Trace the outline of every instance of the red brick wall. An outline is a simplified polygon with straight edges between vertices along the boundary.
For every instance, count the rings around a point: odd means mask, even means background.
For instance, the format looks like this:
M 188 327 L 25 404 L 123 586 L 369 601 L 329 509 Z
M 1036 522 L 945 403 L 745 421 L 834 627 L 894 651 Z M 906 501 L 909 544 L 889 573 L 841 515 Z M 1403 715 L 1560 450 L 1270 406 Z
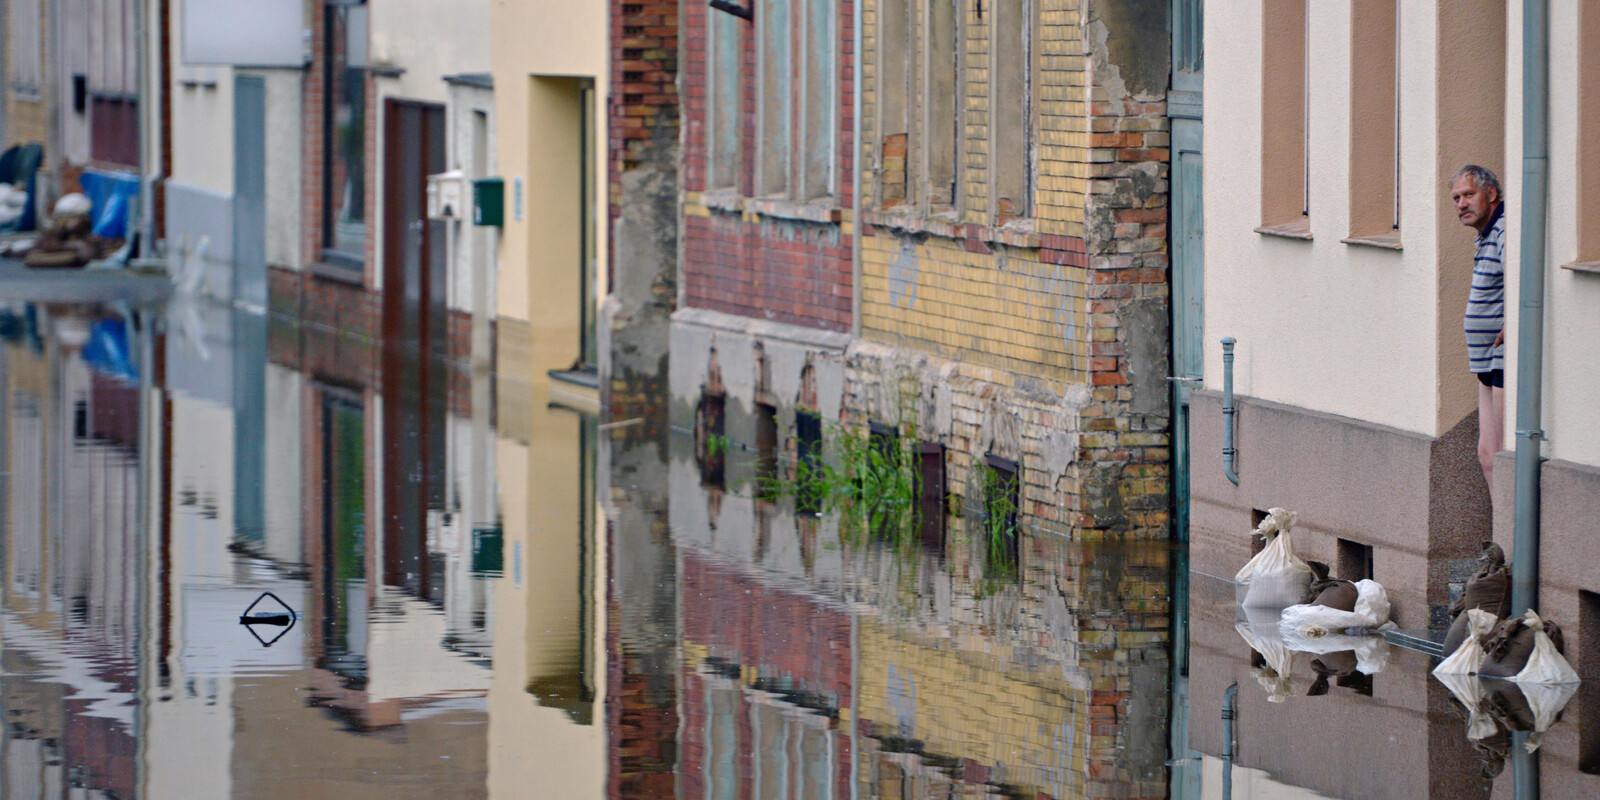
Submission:
M 689 208 L 683 230 L 683 286 L 685 305 L 826 330 L 847 331 L 851 328 L 853 237 L 837 223 L 801 221 L 745 212 Z M 683 8 L 683 122 L 685 127 L 682 179 L 689 194 L 707 190 L 707 30 L 712 14 L 722 14 L 698 2 Z M 855 55 L 853 45 L 854 0 L 840 0 L 835 7 L 839 79 L 837 91 L 836 206 L 843 211 L 853 210 Z M 758 66 L 754 26 L 743 23 L 742 46 L 740 193 L 748 199 L 755 185 Z

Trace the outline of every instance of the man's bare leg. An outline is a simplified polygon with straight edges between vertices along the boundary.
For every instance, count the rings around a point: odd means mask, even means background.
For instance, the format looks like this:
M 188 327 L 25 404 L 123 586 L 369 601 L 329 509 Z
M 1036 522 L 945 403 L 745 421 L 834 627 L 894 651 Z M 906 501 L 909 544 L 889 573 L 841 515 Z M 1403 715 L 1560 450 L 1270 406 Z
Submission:
M 1478 454 L 1481 466 L 1492 497 L 1493 487 L 1493 457 L 1502 448 L 1504 424 L 1504 388 L 1485 386 L 1479 383 L 1479 423 L 1480 433 L 1478 447 Z

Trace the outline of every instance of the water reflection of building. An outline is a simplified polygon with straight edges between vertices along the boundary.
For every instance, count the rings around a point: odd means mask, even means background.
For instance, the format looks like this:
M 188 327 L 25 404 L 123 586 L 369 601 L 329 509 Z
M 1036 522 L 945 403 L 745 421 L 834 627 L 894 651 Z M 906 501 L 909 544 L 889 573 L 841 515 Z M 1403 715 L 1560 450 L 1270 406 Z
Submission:
M 1271 702 L 1256 678 L 1264 664 L 1235 629 L 1237 609 L 1231 582 L 1197 576 L 1192 593 L 1189 660 L 1190 746 L 1206 756 L 1207 797 L 1217 796 L 1218 762 L 1225 749 L 1223 711 L 1227 687 L 1237 683 L 1234 731 L 1237 773 L 1235 797 L 1292 797 L 1296 787 L 1326 798 L 1382 797 L 1486 799 L 1510 788 L 1510 769 L 1495 783 L 1483 777 L 1481 758 L 1466 739 L 1467 719 L 1445 687 L 1428 674 L 1436 662 L 1422 653 L 1393 649 L 1382 671 L 1367 680 L 1335 679 L 1325 695 L 1306 696 L 1316 677 L 1310 654 L 1295 655 L 1289 678 L 1291 696 L 1283 702 Z
M 1168 648 L 1167 549 L 1164 543 L 1088 546 L 1049 536 L 1033 539 L 1020 578 L 995 581 L 965 559 L 841 538 L 838 519 L 816 519 L 741 492 L 700 485 L 700 470 L 685 454 L 672 461 L 672 527 L 679 548 L 679 625 L 684 647 L 680 772 L 686 794 L 769 796 L 762 781 L 779 774 L 797 794 L 837 781 L 842 795 L 853 773 L 863 797 L 942 797 L 954 792 L 989 796 L 1008 792 L 1059 797 L 1154 796 L 1165 786 Z M 951 537 L 965 536 L 960 519 L 951 521 Z
M 601 797 L 606 787 L 608 762 L 605 702 L 609 690 L 607 664 L 607 538 L 599 534 L 600 505 L 595 478 L 597 423 L 593 416 L 552 404 L 545 390 L 502 379 L 497 387 L 496 471 L 499 481 L 505 570 L 494 586 L 495 667 L 489 689 L 489 793 L 498 796 L 521 796 L 533 786 L 552 797 Z
M 136 643 L 140 596 L 134 574 L 122 566 L 138 559 L 140 447 L 137 386 L 90 367 L 80 355 L 93 336 L 123 323 L 111 317 L 102 330 L 92 327 L 102 319 L 94 313 L 51 314 L 34 309 L 43 336 L 31 343 L 0 344 L 0 398 L 4 402 L 2 442 L 8 452 L 3 494 L 5 520 L 0 545 L 4 558 L 3 593 L 0 597 L 0 655 L 6 675 L 0 699 L 9 726 L 0 744 L 5 776 L 0 786 L 8 797 L 59 797 L 72 783 L 98 795 L 132 796 L 136 782 L 134 704 L 137 688 Z

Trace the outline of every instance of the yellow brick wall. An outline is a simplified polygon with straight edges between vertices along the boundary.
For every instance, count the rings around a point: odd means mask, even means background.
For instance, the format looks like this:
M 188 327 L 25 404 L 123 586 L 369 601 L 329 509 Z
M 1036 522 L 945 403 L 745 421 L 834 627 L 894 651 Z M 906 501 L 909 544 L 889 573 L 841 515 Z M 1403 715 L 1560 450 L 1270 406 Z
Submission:
M 934 222 L 914 246 L 881 216 L 874 235 L 862 236 L 861 326 L 867 338 L 1057 382 L 1084 382 L 1088 368 L 1087 269 L 1044 263 L 1037 247 L 995 247 L 995 253 L 973 253 L 967 248 L 975 225 L 983 230 L 977 239 L 995 239 L 989 193 L 990 13 L 980 15 L 977 4 L 964 4 L 961 71 L 963 139 L 959 146 L 960 224 Z M 1071 0 L 1034 0 L 1033 52 L 1035 141 L 1038 161 L 1034 182 L 1035 231 L 1052 236 L 1082 237 L 1089 166 L 1085 57 L 1079 4 Z M 878 11 L 882 0 L 863 0 L 862 162 L 869 168 L 861 183 L 865 209 L 879 207 L 878 61 Z M 924 3 L 913 2 L 916 36 L 926 31 Z M 907 246 L 914 250 L 914 265 L 902 255 Z M 920 55 L 912 53 L 913 68 L 921 69 Z M 925 98 L 908 98 L 916 109 Z
M 860 672 L 858 685 L 861 720 L 895 731 L 909 729 L 911 737 L 923 741 L 925 752 L 973 760 L 985 766 L 1006 766 L 1006 782 L 1044 791 L 1059 799 L 1085 797 L 1086 756 L 1091 746 L 1091 693 L 1059 682 L 1051 686 L 1040 680 L 1022 680 L 995 655 L 915 642 L 868 618 L 860 624 Z
M 931 235 L 920 242 L 879 231 L 878 235 L 862 237 L 861 326 L 865 338 L 931 353 L 945 358 L 990 366 L 1059 383 L 1083 382 L 1087 373 L 1089 332 L 1086 297 L 1087 269 L 1040 263 L 1036 250 L 1007 248 L 1003 266 L 998 255 L 968 252 L 960 241 Z

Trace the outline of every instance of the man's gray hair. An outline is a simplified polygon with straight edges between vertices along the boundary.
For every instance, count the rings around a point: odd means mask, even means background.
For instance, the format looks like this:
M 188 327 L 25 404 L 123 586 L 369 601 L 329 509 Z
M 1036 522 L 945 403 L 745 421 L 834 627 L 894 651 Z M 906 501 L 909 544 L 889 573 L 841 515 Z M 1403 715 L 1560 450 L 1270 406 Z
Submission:
M 1497 201 L 1504 201 L 1505 193 L 1496 175 L 1486 167 L 1474 164 L 1469 164 L 1462 167 L 1455 172 L 1450 181 L 1452 185 L 1463 177 L 1470 177 L 1480 190 L 1494 189 Z

